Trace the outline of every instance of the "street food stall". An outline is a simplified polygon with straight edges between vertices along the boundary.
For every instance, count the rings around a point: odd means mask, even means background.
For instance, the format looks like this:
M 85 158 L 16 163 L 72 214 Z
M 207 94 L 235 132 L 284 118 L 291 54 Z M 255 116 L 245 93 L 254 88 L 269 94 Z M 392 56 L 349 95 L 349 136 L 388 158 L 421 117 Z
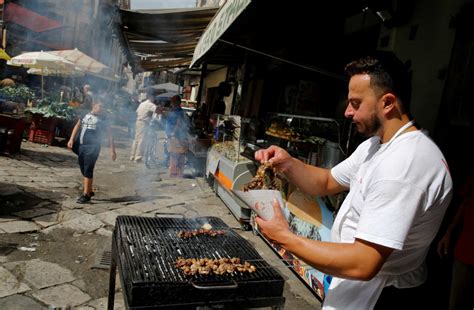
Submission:
M 209 151 L 207 163 L 207 174 L 210 179 L 216 193 L 224 202 L 236 218 L 242 223 L 244 228 L 252 228 L 255 233 L 259 234 L 258 228 L 255 223 L 255 213 L 252 209 L 236 191 L 241 190 L 251 181 L 259 164 L 252 159 L 256 150 L 269 145 L 278 145 L 284 148 L 293 156 L 308 164 L 331 168 L 342 160 L 346 154 L 341 144 L 341 127 L 337 119 L 277 113 L 268 113 L 266 133 L 266 139 L 254 144 L 249 143 L 244 134 L 246 118 L 235 116 L 218 116 L 218 124 L 230 120 L 239 129 L 238 134 L 227 134 L 234 138 L 216 143 Z M 336 212 L 343 199 L 342 195 L 327 197 L 313 197 L 305 194 L 297 188 L 283 180 L 280 188 L 283 199 L 283 211 L 292 231 L 301 236 L 320 241 L 330 241 L 330 233 Z M 323 299 L 330 282 L 330 277 L 310 266 L 279 246 L 271 242 L 262 237 L 268 244 L 303 281 L 318 296 Z

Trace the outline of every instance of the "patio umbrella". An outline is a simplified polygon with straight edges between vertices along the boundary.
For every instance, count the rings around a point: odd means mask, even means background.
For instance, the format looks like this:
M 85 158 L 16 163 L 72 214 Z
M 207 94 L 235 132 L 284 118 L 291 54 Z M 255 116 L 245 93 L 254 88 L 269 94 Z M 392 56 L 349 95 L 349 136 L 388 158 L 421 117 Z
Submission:
M 109 69 L 109 67 L 93 58 L 84 53 L 76 48 L 77 49 L 67 50 L 49 51 L 50 54 L 62 57 L 71 62 L 77 67 L 86 73 L 96 75 L 100 75 L 100 73 Z
M 32 68 L 42 70 L 63 70 L 73 68 L 75 67 L 73 63 L 60 56 L 53 55 L 47 52 L 42 51 L 38 52 L 29 52 L 18 55 L 10 59 L 7 63 L 8 65 L 17 66 L 21 66 L 27 68 Z
M 28 75 L 29 74 L 47 76 L 71 77 L 80 77 L 84 76 L 84 72 L 81 70 L 77 68 L 72 68 L 60 70 L 51 70 L 47 69 L 43 70 L 32 68 L 27 70 Z
M 18 66 L 35 69 L 42 71 L 53 71 L 57 70 L 59 71 L 74 70 L 75 67 L 73 63 L 59 56 L 53 55 L 47 52 L 39 51 L 41 52 L 30 52 L 24 53 L 14 57 L 7 61 L 7 65 Z M 42 73 L 41 78 L 41 92 L 43 98 L 44 88 L 44 76 Z
M 179 85 L 173 83 L 167 82 L 169 83 L 158 84 L 150 86 L 152 88 L 155 90 L 159 91 L 170 92 L 178 92 L 179 86 Z
M 165 92 L 167 93 L 163 93 L 157 96 L 156 97 L 156 98 L 161 99 L 169 99 L 174 96 L 178 94 L 175 92 Z

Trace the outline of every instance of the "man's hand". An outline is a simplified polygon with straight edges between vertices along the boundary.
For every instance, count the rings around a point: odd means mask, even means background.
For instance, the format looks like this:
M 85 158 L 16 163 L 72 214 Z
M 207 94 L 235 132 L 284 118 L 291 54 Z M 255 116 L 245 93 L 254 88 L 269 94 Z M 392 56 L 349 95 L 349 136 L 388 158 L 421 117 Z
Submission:
M 274 199 L 272 203 L 274 211 L 273 217 L 269 221 L 264 220 L 259 217 L 255 218 L 258 225 L 259 231 L 268 239 L 274 242 L 279 243 L 284 240 L 288 235 L 293 233 L 290 231 L 288 223 L 281 211 L 278 201 Z
M 263 163 L 269 161 L 278 172 L 284 173 L 289 170 L 293 162 L 293 157 L 289 155 L 287 151 L 279 147 L 273 145 L 266 149 L 258 150 L 255 154 L 255 159 Z
M 112 150 L 110 154 L 111 156 L 112 161 L 115 161 L 117 156 L 116 152 L 114 151 L 116 150 Z
M 73 141 L 71 140 L 69 140 L 67 144 L 68 149 L 72 149 L 73 147 Z
M 451 245 L 451 236 L 449 232 L 448 231 L 438 243 L 437 250 L 440 257 L 442 258 L 448 255 Z

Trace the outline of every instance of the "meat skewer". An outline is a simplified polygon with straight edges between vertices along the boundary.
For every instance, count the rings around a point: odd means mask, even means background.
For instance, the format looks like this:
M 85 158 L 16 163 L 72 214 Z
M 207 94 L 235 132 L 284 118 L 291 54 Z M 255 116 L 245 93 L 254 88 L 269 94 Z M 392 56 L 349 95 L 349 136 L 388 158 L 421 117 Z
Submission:
M 244 191 L 255 190 L 269 190 L 278 189 L 278 186 L 276 178 L 276 172 L 271 163 L 267 161 L 259 167 L 255 175 L 249 183 L 245 185 L 243 189 Z
M 242 263 L 240 258 L 224 258 L 216 259 L 202 258 L 198 259 L 192 258 L 184 259 L 186 258 L 179 257 L 175 262 L 175 267 L 181 270 L 186 276 L 190 276 L 198 274 L 205 275 L 211 274 L 222 275 L 228 273 L 232 273 L 236 271 L 243 272 L 252 273 L 256 271 L 256 267 L 253 265 L 247 262 Z
M 202 235 L 207 235 L 213 237 L 220 236 L 225 234 L 225 230 L 216 230 L 196 229 L 194 230 L 183 230 L 178 232 L 177 235 L 180 238 L 186 239 L 191 238 L 195 236 Z

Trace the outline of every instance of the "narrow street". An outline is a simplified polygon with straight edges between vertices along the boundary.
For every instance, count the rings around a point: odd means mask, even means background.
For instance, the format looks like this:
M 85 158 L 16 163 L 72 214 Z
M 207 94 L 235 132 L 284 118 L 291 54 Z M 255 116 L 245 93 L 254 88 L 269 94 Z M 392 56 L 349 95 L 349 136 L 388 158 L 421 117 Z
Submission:
M 126 128 L 114 127 L 118 158 L 112 163 L 107 148 L 103 148 L 95 170 L 94 188 L 95 194 L 91 204 L 78 205 L 74 202 L 81 191 L 81 176 L 74 154 L 65 148 L 23 142 L 21 152 L 12 156 L 0 156 L 0 309 L 49 309 L 69 307 L 75 309 L 106 309 L 109 283 L 108 254 L 111 248 L 111 239 L 116 217 L 122 215 L 154 217 L 156 213 L 168 213 L 181 214 L 186 217 L 213 216 L 220 218 L 251 243 L 264 259 L 277 268 L 286 280 L 284 295 L 286 299 L 285 309 L 320 309 L 320 302 L 305 286 L 279 259 L 261 238 L 248 231 L 242 231 L 239 224 L 223 203 L 214 193 L 203 178 L 170 179 L 165 167 L 149 169 L 143 164 L 132 163 L 128 160 L 131 141 L 127 136 Z M 119 282 L 117 277 L 115 309 L 125 309 Z

